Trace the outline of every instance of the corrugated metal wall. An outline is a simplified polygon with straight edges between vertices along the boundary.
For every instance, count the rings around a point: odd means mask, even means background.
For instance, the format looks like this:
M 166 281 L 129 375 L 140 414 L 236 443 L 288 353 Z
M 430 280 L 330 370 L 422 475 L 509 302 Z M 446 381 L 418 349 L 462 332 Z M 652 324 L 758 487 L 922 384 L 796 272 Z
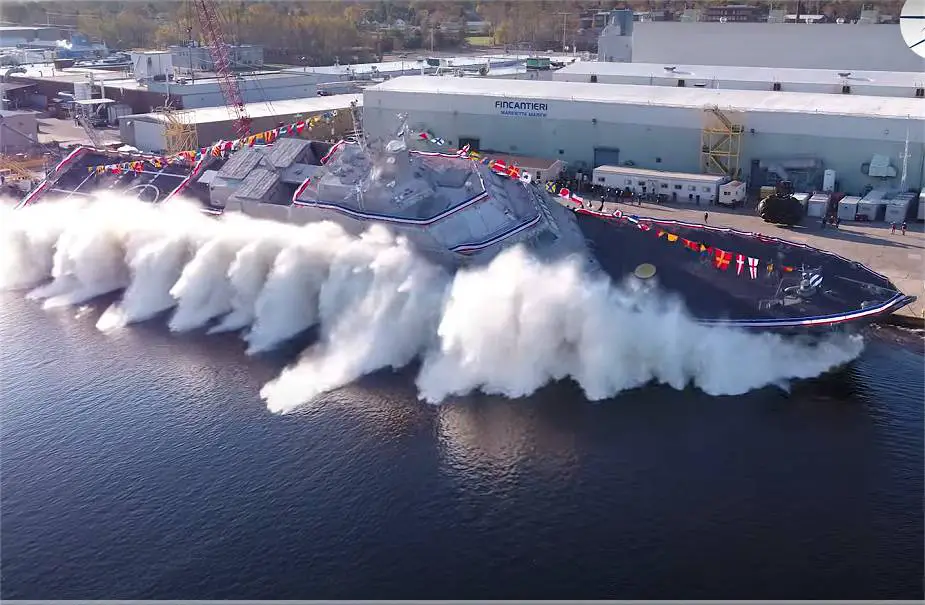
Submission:
M 412 126 L 426 128 L 455 145 L 460 137 L 478 138 L 482 149 L 539 157 L 558 158 L 572 163 L 581 162 L 593 168 L 595 147 L 619 148 L 621 163 L 629 161 L 638 167 L 699 173 L 703 112 L 695 109 L 632 106 L 597 103 L 550 101 L 548 117 L 499 116 L 493 107 L 496 98 L 432 94 L 428 95 L 368 90 L 364 98 L 364 124 L 371 137 L 387 136 L 395 131 L 397 112 L 405 111 Z M 742 138 L 740 167 L 747 179 L 751 159 L 818 157 L 837 172 L 841 188 L 856 193 L 869 183 L 884 186 L 881 181 L 874 182 L 861 172 L 861 166 L 876 154 L 888 155 L 897 168 L 901 167 L 907 121 L 840 116 L 773 113 L 754 113 L 743 117 L 746 132 Z M 920 120 L 910 131 L 910 153 L 907 182 L 909 186 L 921 186 L 925 131 Z

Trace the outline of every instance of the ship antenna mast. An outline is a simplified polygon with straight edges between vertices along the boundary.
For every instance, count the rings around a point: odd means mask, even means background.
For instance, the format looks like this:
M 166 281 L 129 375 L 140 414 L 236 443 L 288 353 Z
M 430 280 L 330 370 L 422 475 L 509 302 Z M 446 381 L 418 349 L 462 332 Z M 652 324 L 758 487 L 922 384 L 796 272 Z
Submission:
M 909 152 L 909 129 L 907 125 L 905 140 L 904 151 L 902 157 L 903 161 L 900 185 L 900 189 L 901 193 L 905 193 L 906 189 L 907 176 Z
M 362 126 L 359 115 L 359 109 L 356 101 L 352 101 L 350 104 L 351 118 L 355 137 L 362 150 L 366 151 L 367 145 L 366 138 L 362 128 Z
M 408 113 L 398 113 L 397 116 L 400 125 L 398 130 L 396 134 L 402 141 L 407 148 L 407 139 L 408 127 L 407 123 Z

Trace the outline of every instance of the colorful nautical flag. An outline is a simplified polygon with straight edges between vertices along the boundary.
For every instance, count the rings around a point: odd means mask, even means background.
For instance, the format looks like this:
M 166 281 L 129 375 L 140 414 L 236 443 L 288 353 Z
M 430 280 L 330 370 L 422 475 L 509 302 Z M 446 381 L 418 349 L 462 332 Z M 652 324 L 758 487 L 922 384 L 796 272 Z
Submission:
M 759 260 L 758 258 L 748 257 L 748 261 L 749 271 L 751 279 L 757 279 L 757 275 Z
M 741 275 L 744 268 L 745 262 L 745 256 L 741 254 L 736 254 L 736 276 Z
M 718 249 L 714 249 L 714 263 L 717 268 L 723 270 L 727 270 L 729 266 L 731 258 L 731 253 Z

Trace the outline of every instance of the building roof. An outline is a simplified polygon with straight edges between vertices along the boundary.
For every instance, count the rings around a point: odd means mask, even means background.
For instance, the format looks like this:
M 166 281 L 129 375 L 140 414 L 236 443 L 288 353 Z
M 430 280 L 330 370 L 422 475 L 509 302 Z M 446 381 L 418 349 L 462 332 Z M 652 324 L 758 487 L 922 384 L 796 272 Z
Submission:
M 308 115 L 322 112 L 349 108 L 351 103 L 355 100 L 361 107 L 363 102 L 362 95 L 350 94 L 324 96 L 275 101 L 268 103 L 252 103 L 246 104 L 246 112 L 251 119 L 258 118 L 304 114 Z M 175 114 L 181 122 L 197 124 L 230 122 L 234 119 L 226 107 L 211 107 L 176 111 Z M 166 117 L 161 113 L 155 112 L 122 117 L 122 119 L 130 119 L 166 123 Z
M 298 73 L 342 75 L 347 75 L 351 73 L 355 75 L 376 73 L 383 74 L 419 71 L 422 67 L 429 72 L 436 68 L 428 64 L 426 57 L 409 58 L 405 60 L 370 63 L 307 67 L 288 68 L 282 71 L 289 73 Z M 510 67 L 526 61 L 529 55 L 481 55 L 479 56 L 447 57 L 432 57 L 446 63 L 446 68 L 482 66 L 489 62 L 492 66 L 503 67 Z
M 718 175 L 687 173 L 647 169 L 623 166 L 606 166 L 599 166 L 593 169 L 595 173 L 599 172 L 608 174 L 626 176 L 636 178 L 666 179 L 710 183 L 714 183 L 725 181 L 727 177 L 723 175 Z
M 818 114 L 826 115 L 925 120 L 925 104 L 921 99 L 814 93 L 756 91 L 613 84 L 569 83 L 558 81 L 510 80 L 474 78 L 437 78 L 425 76 L 404 76 L 367 88 L 367 92 L 399 92 L 420 95 L 456 95 L 466 97 L 496 97 L 510 99 L 550 100 L 701 109 L 714 106 L 729 111 Z
M 647 78 L 688 79 L 691 83 L 717 81 L 753 82 L 775 82 L 799 84 L 850 84 L 877 87 L 904 87 L 913 88 L 925 86 L 925 74 L 917 72 L 842 70 L 727 66 L 703 65 L 685 65 L 650 63 L 629 63 L 582 61 L 563 67 L 556 74 L 568 74 Z M 846 78 L 838 73 L 850 73 Z M 670 71 L 665 68 L 670 66 L 675 71 Z
M 2 82 L 4 83 L 0 83 L 0 92 L 4 93 L 9 92 L 31 88 L 35 87 L 35 84 L 25 84 Z

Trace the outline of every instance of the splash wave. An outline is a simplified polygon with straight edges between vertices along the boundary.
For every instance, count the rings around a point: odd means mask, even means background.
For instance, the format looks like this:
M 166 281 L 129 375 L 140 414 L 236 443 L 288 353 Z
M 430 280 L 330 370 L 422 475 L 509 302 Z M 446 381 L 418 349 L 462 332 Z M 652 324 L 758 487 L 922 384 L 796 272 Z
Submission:
M 510 248 L 485 266 L 450 274 L 416 254 L 409 242 L 376 224 L 357 238 L 331 222 L 295 226 L 237 216 L 209 219 L 184 200 L 156 206 L 105 194 L 89 202 L 51 202 L 0 215 L 0 288 L 32 288 L 27 295 L 48 307 L 77 304 L 114 290 L 123 290 L 122 299 L 103 313 L 97 327 L 110 331 L 173 309 L 168 327 L 176 332 L 208 327 L 209 332 L 241 330 L 249 355 L 268 350 L 314 326 L 320 339 L 259 393 L 271 411 L 285 413 L 373 371 L 422 361 L 416 382 L 422 400 L 433 403 L 474 391 L 522 398 L 552 381 L 572 378 L 593 401 L 656 381 L 679 389 L 693 385 L 712 395 L 733 395 L 793 379 L 813 377 L 859 356 L 864 344 L 859 336 L 837 335 L 810 341 L 701 325 L 692 319 L 678 300 L 641 298 L 607 278 L 590 276 L 577 261 L 539 262 L 520 247 Z

